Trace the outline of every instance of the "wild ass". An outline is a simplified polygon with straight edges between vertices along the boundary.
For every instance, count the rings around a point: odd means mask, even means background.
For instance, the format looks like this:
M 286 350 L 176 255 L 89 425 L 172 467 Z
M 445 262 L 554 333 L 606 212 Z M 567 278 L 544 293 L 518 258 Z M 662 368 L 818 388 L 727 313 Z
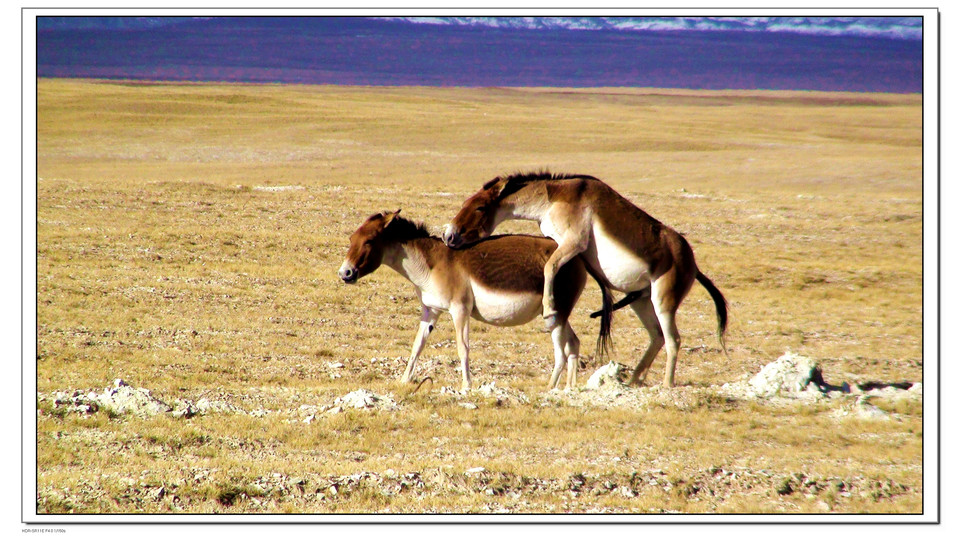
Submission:
M 543 267 L 557 247 L 552 239 L 534 236 L 509 235 L 492 237 L 461 250 L 448 249 L 439 237 L 431 236 L 423 224 L 416 224 L 398 215 L 399 211 L 373 214 L 351 235 L 349 251 L 337 274 L 346 283 L 353 283 L 385 264 L 413 283 L 422 306 L 422 315 L 409 360 L 401 380 L 406 383 L 411 381 L 416 362 L 441 312 L 449 312 L 453 318 L 458 351 L 462 369 L 462 390 L 468 390 L 471 384 L 468 331 L 470 317 L 497 326 L 521 325 L 535 319 L 542 309 Z M 574 388 L 579 356 L 579 340 L 569 322 L 569 316 L 585 285 L 587 271 L 581 259 L 575 258 L 555 273 L 550 304 L 556 310 L 557 324 L 551 332 L 555 355 L 555 364 L 547 389 L 556 388 L 565 360 L 567 368 L 567 389 Z M 608 289 L 602 285 L 604 314 L 598 339 L 598 352 L 603 353 L 609 336 L 610 307 L 612 300 Z
M 548 328 L 558 323 L 556 306 L 553 297 L 557 273 L 566 263 L 579 255 L 608 287 L 629 293 L 617 306 L 629 303 L 650 335 L 651 342 L 632 374 L 630 383 L 642 384 L 655 357 L 665 344 L 668 353 L 663 385 L 673 387 L 680 335 L 675 322 L 676 311 L 696 279 L 704 286 L 714 301 L 718 317 L 718 337 L 725 354 L 724 334 L 727 321 L 727 306 L 724 296 L 697 267 L 691 247 L 682 235 L 647 214 L 599 179 L 585 175 L 569 175 L 541 172 L 494 178 L 466 200 L 454 219 L 444 229 L 443 240 L 449 247 L 457 248 L 490 235 L 502 221 L 514 219 L 537 221 L 543 234 L 557 241 L 559 245 L 544 267 L 543 315 Z

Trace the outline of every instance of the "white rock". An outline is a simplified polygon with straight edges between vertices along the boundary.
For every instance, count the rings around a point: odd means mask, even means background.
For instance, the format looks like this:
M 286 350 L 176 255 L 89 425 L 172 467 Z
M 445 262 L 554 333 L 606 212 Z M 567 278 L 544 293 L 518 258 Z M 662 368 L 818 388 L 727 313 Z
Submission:
M 364 389 L 359 389 L 344 396 L 338 399 L 339 403 L 348 407 L 359 408 L 363 408 L 372 407 L 377 400 L 376 395 Z
M 807 387 L 820 376 L 816 362 L 809 358 L 797 355 L 791 352 L 787 352 L 775 361 L 764 366 L 747 384 L 761 397 L 771 397 L 787 393 L 796 395 L 806 390 L 811 390 Z
M 620 366 L 618 363 L 612 361 L 598 369 L 592 374 L 584 386 L 588 389 L 599 389 L 604 386 L 611 387 L 617 387 L 622 385 L 619 380 Z
M 91 393 L 88 397 L 101 407 L 110 409 L 117 414 L 133 413 L 139 415 L 155 415 L 173 411 L 172 407 L 161 401 L 151 396 L 150 392 L 145 389 L 136 389 L 118 379 L 114 383 L 114 388 L 108 389 L 102 394 Z
M 395 401 L 391 398 L 387 396 L 378 395 L 365 389 L 359 389 L 336 399 L 334 404 L 346 407 L 358 409 L 378 408 L 379 409 L 392 409 L 397 407 Z

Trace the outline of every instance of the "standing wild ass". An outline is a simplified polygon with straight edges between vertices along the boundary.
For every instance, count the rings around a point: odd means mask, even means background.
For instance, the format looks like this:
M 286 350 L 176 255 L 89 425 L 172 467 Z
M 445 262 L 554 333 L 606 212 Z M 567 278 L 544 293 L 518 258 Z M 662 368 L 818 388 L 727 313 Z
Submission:
M 697 267 L 691 247 L 682 235 L 648 215 L 599 179 L 584 175 L 557 175 L 541 172 L 494 178 L 466 200 L 454 219 L 445 227 L 443 239 L 448 246 L 456 248 L 488 236 L 502 221 L 514 219 L 537 221 L 543 234 L 557 241 L 558 247 L 544 266 L 543 316 L 549 329 L 558 323 L 556 306 L 553 300 L 556 274 L 565 264 L 580 254 L 590 270 L 597 273 L 608 287 L 629 293 L 618 305 L 628 302 L 649 333 L 651 342 L 634 371 L 630 383 L 642 384 L 655 357 L 665 344 L 668 355 L 663 384 L 672 388 L 680 337 L 675 321 L 676 311 L 696 279 L 704 286 L 714 301 L 718 317 L 718 337 L 725 353 L 724 336 L 727 320 L 726 300 L 717 288 Z
M 409 361 L 401 380 L 410 383 L 416 362 L 441 312 L 449 312 L 453 318 L 458 351 L 462 369 L 462 390 L 468 390 L 471 384 L 468 331 L 470 317 L 496 326 L 514 326 L 529 322 L 541 313 L 544 265 L 557 248 L 556 242 L 548 238 L 518 235 L 495 236 L 461 250 L 450 249 L 438 238 L 430 235 L 424 226 L 398 216 L 399 211 L 373 214 L 350 236 L 350 247 L 338 274 L 345 283 L 353 283 L 385 264 L 413 283 L 422 305 L 422 316 Z M 551 332 L 556 361 L 547 389 L 556 388 L 565 360 L 567 368 L 567 389 L 574 388 L 579 356 L 579 340 L 567 320 L 585 285 L 587 269 L 578 256 L 554 274 L 556 286 L 551 288 L 550 305 L 555 309 L 558 322 Z M 604 353 L 609 338 L 612 300 L 609 290 L 598 280 L 603 296 L 603 314 L 597 346 L 598 354 Z

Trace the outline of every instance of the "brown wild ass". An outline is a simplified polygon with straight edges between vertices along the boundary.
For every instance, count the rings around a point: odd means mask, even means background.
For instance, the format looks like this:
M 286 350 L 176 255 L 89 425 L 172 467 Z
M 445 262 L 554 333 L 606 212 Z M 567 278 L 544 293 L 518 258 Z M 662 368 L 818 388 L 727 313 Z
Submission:
M 458 248 L 490 235 L 502 221 L 514 219 L 537 221 L 543 234 L 557 241 L 558 247 L 544 266 L 543 315 L 548 328 L 556 324 L 557 308 L 553 300 L 556 274 L 565 264 L 579 255 L 608 287 L 629 293 L 617 306 L 629 303 L 651 337 L 650 344 L 633 372 L 630 383 L 642 384 L 655 357 L 665 343 L 667 355 L 664 385 L 672 388 L 680 337 L 675 321 L 676 311 L 696 279 L 704 286 L 714 301 L 718 317 L 718 337 L 725 354 L 724 336 L 727 320 L 727 306 L 723 295 L 697 267 L 692 249 L 683 236 L 647 214 L 599 179 L 584 175 L 558 175 L 541 172 L 494 178 L 466 200 L 454 219 L 444 229 L 443 240 L 449 247 Z
M 512 326 L 527 323 L 542 313 L 543 267 L 556 249 L 556 243 L 549 238 L 515 235 L 492 237 L 464 249 L 454 250 L 446 247 L 440 238 L 430 235 L 423 224 L 416 224 L 398 215 L 398 211 L 373 214 L 351 235 L 348 253 L 338 273 L 343 282 L 353 283 L 385 264 L 413 283 L 422 306 L 422 315 L 407 367 L 401 379 L 405 383 L 411 381 L 415 364 L 441 312 L 449 312 L 453 318 L 458 351 L 462 370 L 462 390 L 468 390 L 471 384 L 468 331 L 470 317 L 496 326 Z M 556 361 L 547 389 L 556 388 L 565 361 L 567 368 L 567 389 L 574 388 L 579 356 L 579 340 L 567 320 L 585 285 L 587 269 L 578 257 L 555 273 L 554 294 L 549 302 L 556 310 L 558 324 L 551 332 Z M 602 284 L 604 315 L 598 340 L 598 354 L 605 350 L 609 332 L 611 296 Z

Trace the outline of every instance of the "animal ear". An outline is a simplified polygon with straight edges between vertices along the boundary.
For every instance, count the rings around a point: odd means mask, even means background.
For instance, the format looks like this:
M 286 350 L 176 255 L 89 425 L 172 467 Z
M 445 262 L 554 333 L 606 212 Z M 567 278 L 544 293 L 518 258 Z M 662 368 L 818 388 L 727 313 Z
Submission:
M 499 198 L 504 188 L 507 184 L 509 180 L 506 178 L 499 176 L 484 184 L 481 189 L 482 191 L 487 192 L 495 199 Z
M 384 218 L 384 226 L 386 226 L 390 224 L 394 218 L 396 218 L 399 214 L 401 210 L 399 209 L 395 212 L 386 212 L 383 214 Z
M 493 190 L 495 197 L 499 197 L 509 181 L 509 179 L 505 178 L 498 178 L 498 181 L 494 185 L 494 190 Z

